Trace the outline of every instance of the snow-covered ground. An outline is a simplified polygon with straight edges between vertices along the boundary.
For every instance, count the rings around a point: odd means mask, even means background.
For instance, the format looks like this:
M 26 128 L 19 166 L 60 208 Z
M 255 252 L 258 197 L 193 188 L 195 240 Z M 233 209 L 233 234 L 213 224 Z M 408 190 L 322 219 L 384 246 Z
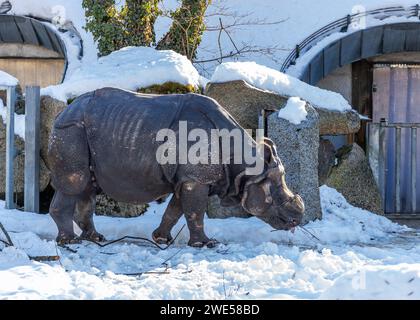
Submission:
M 55 245 L 56 227 L 49 216 L 0 209 L 0 220 L 8 230 L 16 247 L 6 247 L 0 244 L 0 299 L 36 299 L 252 299 L 256 298 L 267 299 L 315 299 L 319 298 L 334 299 L 365 298 L 420 299 L 420 236 L 417 231 L 397 225 L 384 218 L 351 206 L 334 190 L 324 186 L 321 191 L 324 220 L 310 223 L 306 227 L 318 240 L 299 228 L 295 233 L 279 231 L 273 233 L 269 226 L 254 218 L 248 219 L 206 220 L 206 228 L 208 235 L 216 238 L 223 243 L 216 249 L 195 249 L 187 247 L 188 231 L 184 229 L 173 246 L 163 252 L 142 241 L 131 241 L 121 242 L 102 248 L 87 242 L 71 246 L 73 252 Z M 130 219 L 103 217 L 94 217 L 98 230 L 111 239 L 127 235 L 149 237 L 159 222 L 166 203 L 161 205 L 154 204 L 144 216 Z M 54 255 L 59 254 L 61 261 L 41 263 L 29 260 L 27 256 Z M 183 220 L 174 229 L 174 234 L 182 228 Z

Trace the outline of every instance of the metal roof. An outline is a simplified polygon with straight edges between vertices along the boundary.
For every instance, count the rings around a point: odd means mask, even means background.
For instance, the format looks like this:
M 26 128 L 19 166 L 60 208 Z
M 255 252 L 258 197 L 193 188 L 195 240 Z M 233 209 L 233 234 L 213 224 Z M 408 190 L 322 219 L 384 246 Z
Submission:
M 55 52 L 62 58 L 65 58 L 65 47 L 62 41 L 56 33 L 44 24 L 32 18 L 12 15 L 0 14 L 0 44 L 4 43 L 25 44 L 39 46 L 46 48 Z
M 420 23 L 416 22 L 409 22 L 405 23 L 398 23 L 373 27 L 355 32 L 328 45 L 309 62 L 300 79 L 310 84 L 315 85 L 323 78 L 337 68 L 347 65 L 356 61 L 384 54 L 403 52 L 420 52 Z

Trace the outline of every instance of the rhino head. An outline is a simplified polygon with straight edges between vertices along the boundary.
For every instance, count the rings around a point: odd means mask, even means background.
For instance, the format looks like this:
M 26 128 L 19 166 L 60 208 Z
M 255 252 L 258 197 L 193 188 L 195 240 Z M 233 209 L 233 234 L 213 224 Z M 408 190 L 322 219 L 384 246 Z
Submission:
M 236 193 L 242 196 L 236 199 L 240 202 L 244 210 L 250 214 L 264 221 L 277 230 L 288 230 L 292 229 L 300 224 L 302 220 L 305 208 L 302 198 L 298 195 L 293 193 L 288 187 L 285 180 L 285 170 L 278 156 L 274 143 L 266 137 L 264 141 L 265 146 L 264 155 L 266 165 L 263 173 L 256 176 L 247 176 L 243 173 L 236 177 L 235 182 L 238 191 L 243 188 L 242 192 Z

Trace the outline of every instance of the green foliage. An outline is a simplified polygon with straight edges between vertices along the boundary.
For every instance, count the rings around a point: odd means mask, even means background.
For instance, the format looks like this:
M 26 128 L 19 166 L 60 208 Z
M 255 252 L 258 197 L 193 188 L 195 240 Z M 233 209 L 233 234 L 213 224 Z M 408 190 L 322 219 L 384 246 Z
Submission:
M 158 4 L 159 0 L 126 0 L 125 6 L 119 11 L 115 5 L 115 0 L 83 0 L 82 5 L 85 10 L 86 22 L 85 30 L 91 32 L 98 46 L 100 56 L 106 55 L 123 47 L 130 46 L 152 46 L 155 42 L 155 35 L 153 26 L 158 15 Z
M 156 44 L 154 25 L 159 14 L 158 4 L 160 0 L 127 0 L 122 9 L 118 10 L 115 4 L 115 0 L 83 0 L 82 5 L 85 10 L 86 20 L 86 24 L 85 29 L 91 33 L 98 44 L 99 54 L 103 56 L 126 46 L 151 46 Z M 207 8 L 212 0 L 182 0 L 181 7 L 169 14 L 173 20 L 173 24 L 168 32 L 157 44 L 157 49 L 162 50 L 172 50 L 186 56 L 191 60 L 195 58 L 197 49 L 201 41 L 202 34 L 205 30 L 204 15 Z
M 154 85 L 136 90 L 140 93 L 155 94 L 178 94 L 195 93 L 199 93 L 199 89 L 196 88 L 192 85 L 184 85 L 174 82 L 166 82 L 166 83 L 159 85 Z
M 78 97 L 73 97 L 68 99 L 67 100 L 67 105 L 69 105 Z
M 83 0 L 82 5 L 85 10 L 86 20 L 86 24 L 85 29 L 91 32 L 94 38 L 97 42 L 100 55 L 106 55 L 114 51 L 124 47 L 124 40 L 123 23 L 118 11 L 115 6 L 114 0 Z
M 125 27 L 127 34 L 127 44 L 134 46 L 150 46 L 155 44 L 155 40 L 154 25 L 159 13 L 158 6 L 159 0 L 126 0 L 126 5 L 123 10 L 123 14 L 125 22 Z
M 191 60 L 195 58 L 196 51 L 201 41 L 202 34 L 205 30 L 204 15 L 207 8 L 211 1 L 212 0 L 182 0 L 181 7 L 172 13 L 173 23 L 168 33 L 158 43 L 157 48 L 161 50 L 173 50 L 183 55 L 187 56 L 187 58 Z

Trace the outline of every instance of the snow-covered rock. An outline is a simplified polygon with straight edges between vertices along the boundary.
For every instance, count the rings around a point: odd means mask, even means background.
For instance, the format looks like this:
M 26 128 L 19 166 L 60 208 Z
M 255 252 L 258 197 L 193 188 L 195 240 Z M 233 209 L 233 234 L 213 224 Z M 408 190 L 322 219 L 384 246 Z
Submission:
M 327 109 L 333 111 L 338 111 L 342 112 L 351 110 L 351 107 L 344 97 L 337 93 L 311 86 L 303 82 L 298 79 L 278 71 L 258 64 L 254 62 L 229 62 L 221 64 L 217 67 L 210 81 L 215 83 L 232 81 L 237 80 L 243 80 L 251 85 L 260 89 L 276 93 L 283 96 L 292 97 L 299 97 L 317 107 Z
M 144 47 L 127 47 L 117 51 L 113 52 L 107 56 L 99 58 L 97 62 L 84 64 L 81 68 L 74 71 L 73 73 L 64 83 L 42 89 L 41 93 L 63 101 L 79 96 L 84 93 L 100 88 L 107 87 L 116 87 L 129 90 L 135 90 L 157 84 L 162 84 L 166 82 L 176 82 L 185 85 L 191 85 L 197 88 L 203 81 L 197 71 L 192 64 L 186 57 L 171 51 L 159 51 L 152 48 Z

